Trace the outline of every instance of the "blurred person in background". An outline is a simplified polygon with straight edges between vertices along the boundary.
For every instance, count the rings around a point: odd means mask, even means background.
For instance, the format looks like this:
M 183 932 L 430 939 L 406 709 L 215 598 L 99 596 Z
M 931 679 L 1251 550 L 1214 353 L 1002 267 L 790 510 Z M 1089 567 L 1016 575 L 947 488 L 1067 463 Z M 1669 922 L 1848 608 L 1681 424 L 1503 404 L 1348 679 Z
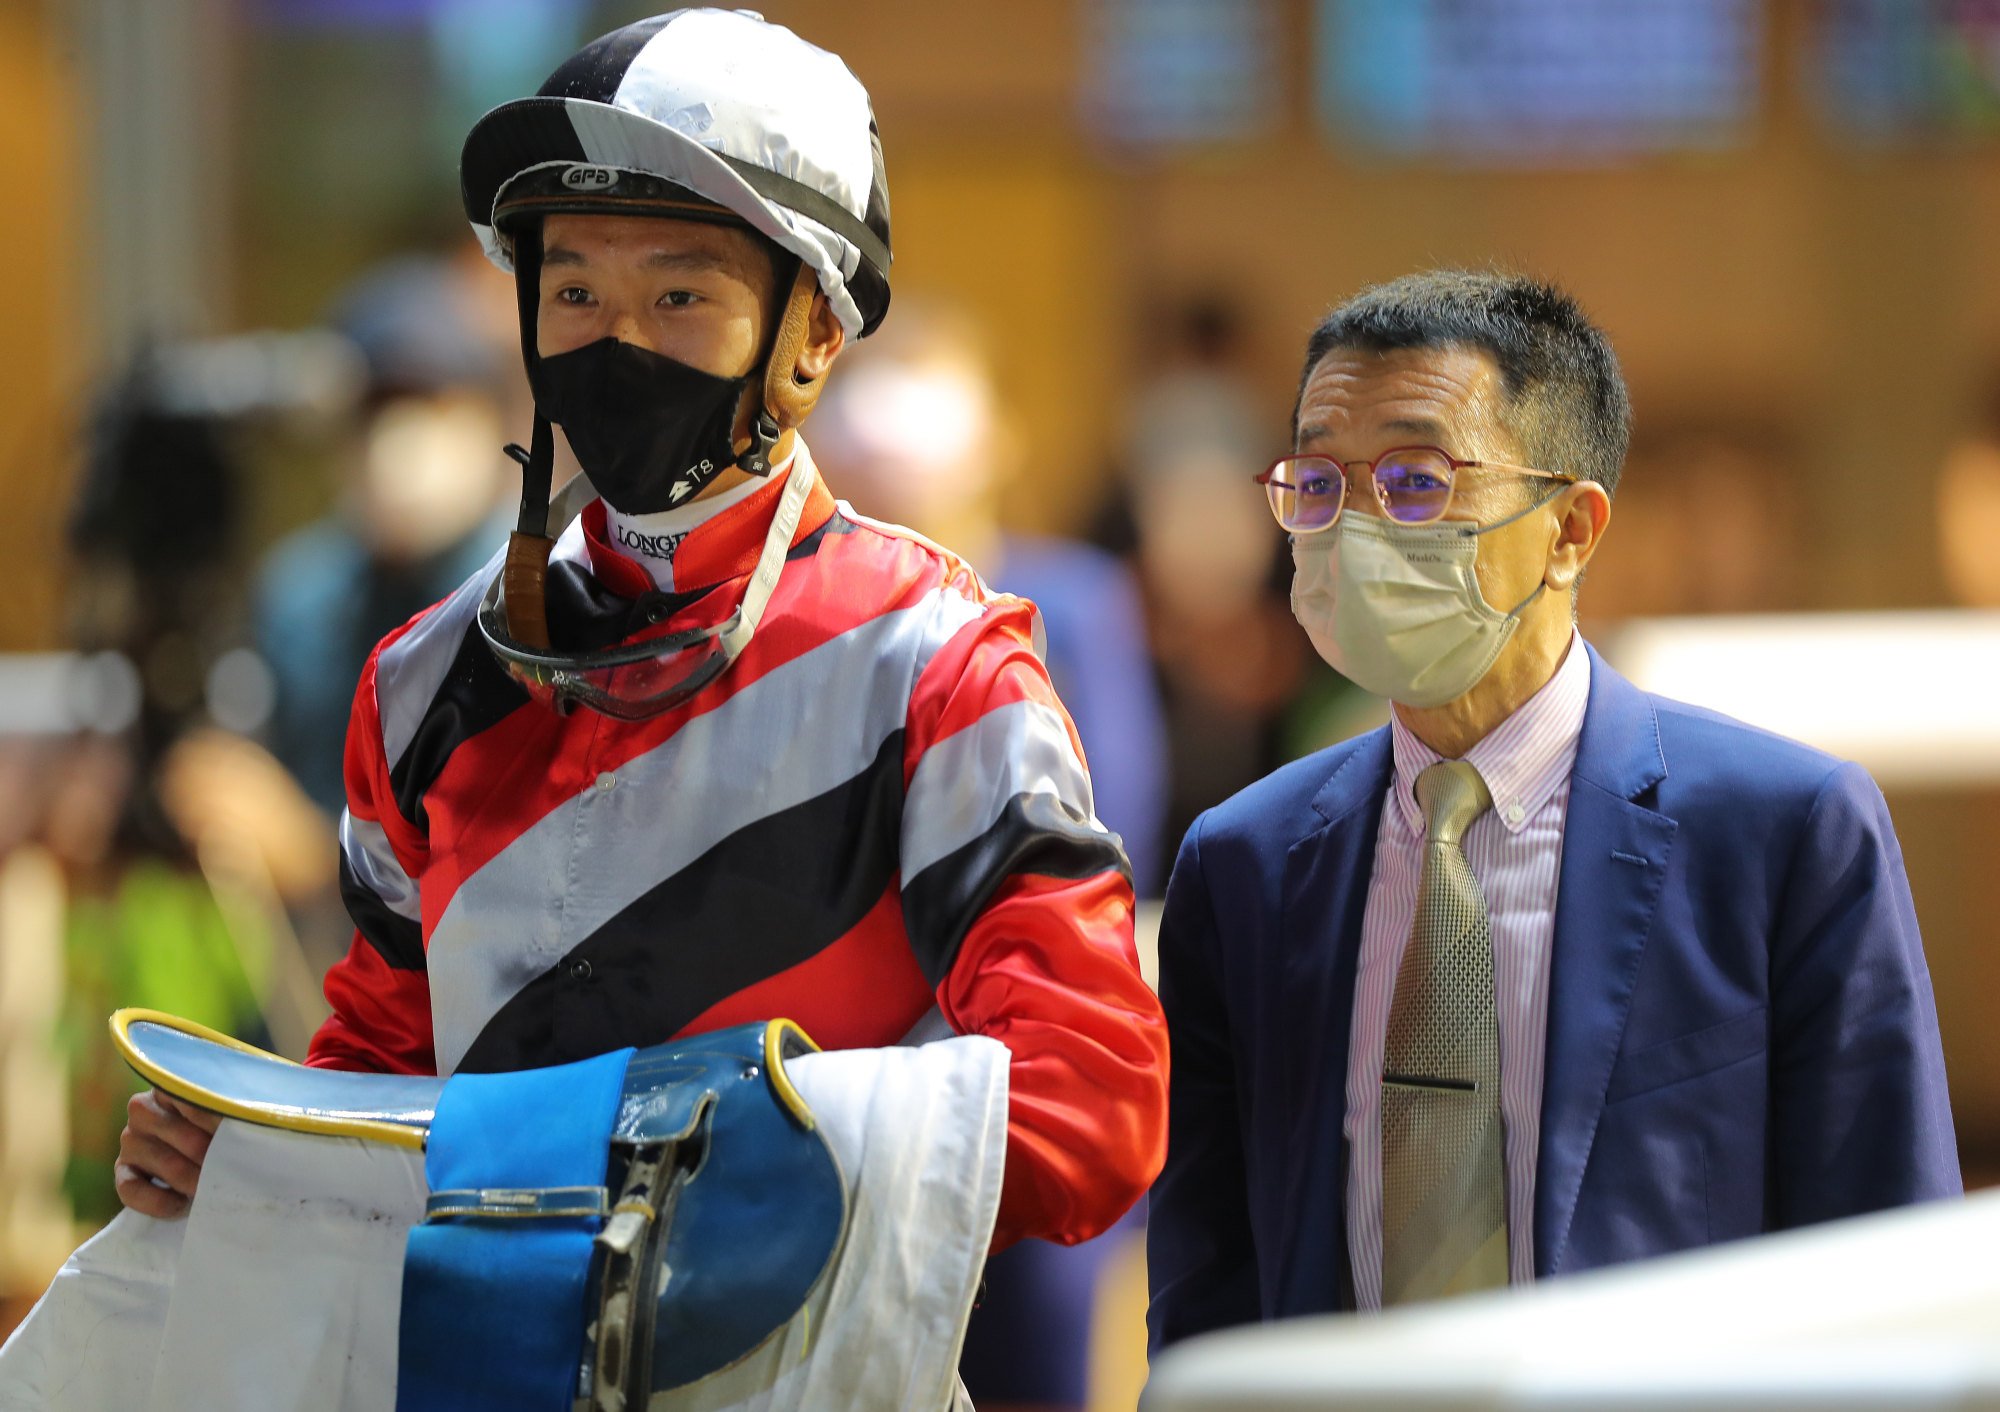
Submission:
M 1145 647 L 1146 629 L 1137 584 L 1116 557 L 1081 542 L 1010 531 L 1003 526 L 1002 501 L 1018 472 L 1019 438 L 996 394 L 986 345 L 968 316 L 955 310 L 904 301 L 882 333 L 857 346 L 817 409 L 812 447 L 830 486 L 863 514 L 907 527 L 962 554 L 991 588 L 1030 600 L 1040 610 L 1050 676 L 1075 721 L 1090 767 L 1097 816 L 1123 839 L 1139 897 L 1157 897 L 1165 874 L 1156 864 L 1165 798 L 1166 757 L 1160 705 Z
M 1268 442 L 1242 364 L 1240 312 L 1230 300 L 1211 295 L 1188 299 L 1176 313 L 1135 397 L 1116 504 L 1105 514 L 1099 537 L 1132 553 L 1144 591 L 1149 642 L 1158 671 L 1167 724 L 1168 800 L 1155 865 L 1164 875 L 1177 841 L 1200 811 L 1295 755 L 1289 713 L 1297 702 L 1317 716 L 1325 677 L 1300 641 L 1285 609 L 1266 517 L 1254 503 L 1244 507 L 1230 494 L 1245 466 L 1258 463 Z
M 109 1182 L 129 1099 L 142 1087 L 108 1042 L 104 1017 L 120 1005 L 165 1009 L 247 1040 L 303 1054 L 304 1031 L 321 1014 L 297 996 L 298 962 L 283 905 L 329 886 L 323 828 L 265 753 L 217 725 L 251 726 L 261 696 L 255 661 L 241 650 L 242 596 L 234 556 L 244 483 L 235 432 L 247 411 L 279 403 L 269 347 L 165 344 L 149 347 L 107 393 L 93 425 L 72 526 L 71 641 L 82 651 L 73 684 L 77 717 L 96 727 L 58 740 L 16 830 L 52 857 L 62 874 L 65 986 L 60 1034 L 70 1072 L 72 1152 L 66 1186 L 77 1218 L 96 1224 L 118 1209 Z M 229 369 L 239 370 L 262 390 L 240 386 Z
M 1016 474 L 1019 442 L 996 392 L 988 352 L 969 316 L 904 300 L 882 330 L 847 355 L 815 412 L 812 450 L 830 486 L 863 514 L 910 528 L 963 554 L 990 587 L 1028 599 L 1040 610 L 1050 680 L 1072 713 L 1089 767 L 1097 816 L 1123 839 L 1140 897 L 1155 896 L 1161 880 L 1155 868 L 1167 777 L 1163 732 L 1137 586 L 1117 558 L 1082 543 L 1006 531 L 1001 518 L 1002 495 Z M 1100 1273 L 1120 1240 L 1135 1240 L 1141 1223 L 1136 1207 L 1112 1232 L 1072 1248 L 1031 1239 L 998 1254 L 988 1265 L 986 1294 L 969 1327 L 960 1367 L 968 1391 L 980 1407 L 1082 1408 L 1086 1401 L 1091 1318 Z
M 1560 290 L 1520 278 L 1439 270 L 1365 290 L 1327 316 L 1309 340 L 1294 417 L 1294 451 L 1258 478 L 1293 547 L 1298 624 L 1332 666 L 1395 705 L 1390 726 L 1285 768 L 1198 819 L 1176 862 L 1161 932 L 1161 992 L 1172 1039 L 1171 1150 L 1149 1210 L 1153 1345 L 1230 1325 L 1311 1312 L 1370 1309 L 1533 1280 L 1958 1193 L 1960 1178 L 1931 984 L 1895 833 L 1880 792 L 1862 768 L 1704 710 L 1640 692 L 1605 665 L 1574 628 L 1576 589 L 1605 532 L 1629 437 L 1629 402 L 1609 341 Z
M 379 644 L 362 670 L 347 737 L 341 880 L 356 932 L 325 984 L 335 1013 L 316 1035 L 308 1062 L 337 1069 L 453 1073 L 536 1068 L 783 1014 L 828 1047 L 874 1047 L 932 1034 L 987 1034 L 1010 1050 L 1004 1176 L 992 1246 L 1033 1236 L 1074 1243 L 1108 1228 L 1142 1193 L 1164 1153 L 1165 1029 L 1134 952 L 1130 871 L 1116 838 L 1096 820 L 1076 735 L 1034 648 L 1034 616 L 1020 600 L 990 593 L 959 557 L 910 535 L 839 512 L 799 431 L 846 346 L 889 312 L 889 209 L 882 153 L 866 92 L 838 58 L 749 13 L 688 9 L 624 27 L 565 60 L 536 96 L 496 107 L 473 128 L 460 166 L 464 210 L 492 259 L 515 274 L 523 360 L 536 398 L 518 528 L 492 566 Z M 186 1212 L 207 1146 L 202 1125 L 157 1104 L 134 1106 L 117 1189 L 131 1207 L 162 1217 Z M 574 495 L 553 496 L 553 428 L 559 425 L 587 476 Z
M 256 644 L 275 677 L 274 711 L 267 731 L 271 750 L 332 821 L 344 806 L 342 746 L 356 681 L 372 647 L 387 633 L 445 597 L 486 560 L 504 529 L 500 516 L 511 463 L 496 450 L 502 441 L 504 353 L 482 323 L 481 293 L 491 293 L 445 256 L 410 256 L 370 270 L 338 300 L 329 324 L 353 343 L 364 361 L 366 384 L 340 505 L 335 512 L 287 536 L 271 549 L 260 566 L 254 593 Z

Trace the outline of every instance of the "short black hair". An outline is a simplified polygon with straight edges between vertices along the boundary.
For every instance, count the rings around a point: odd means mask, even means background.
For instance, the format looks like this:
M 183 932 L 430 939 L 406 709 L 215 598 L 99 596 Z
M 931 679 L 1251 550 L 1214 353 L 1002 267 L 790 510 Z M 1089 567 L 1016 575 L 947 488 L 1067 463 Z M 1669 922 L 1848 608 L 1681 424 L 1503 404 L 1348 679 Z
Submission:
M 1300 404 L 1314 369 L 1332 349 L 1372 352 L 1464 346 L 1484 351 L 1497 362 L 1506 396 L 1503 418 L 1534 466 L 1597 482 L 1613 495 L 1627 451 L 1631 425 L 1630 398 L 1607 336 L 1586 317 L 1575 300 L 1555 285 L 1508 273 L 1444 269 L 1413 274 L 1363 290 L 1327 314 L 1310 335 L 1292 420 L 1296 440 Z

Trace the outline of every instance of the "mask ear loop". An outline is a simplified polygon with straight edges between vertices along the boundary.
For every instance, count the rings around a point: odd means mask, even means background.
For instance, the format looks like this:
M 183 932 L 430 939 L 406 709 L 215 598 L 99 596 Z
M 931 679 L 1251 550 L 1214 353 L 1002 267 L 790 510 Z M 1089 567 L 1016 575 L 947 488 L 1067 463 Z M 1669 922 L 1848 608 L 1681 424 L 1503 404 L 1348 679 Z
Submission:
M 1459 532 L 1466 537 L 1479 537 L 1522 519 L 1547 505 L 1574 481 L 1554 483 L 1550 489 L 1540 494 L 1522 509 L 1490 524 L 1472 526 Z
M 1542 508 L 1555 499 L 1570 482 L 1558 482 L 1536 498 L 1525 508 L 1490 525 L 1480 526 L 1468 531 L 1466 536 L 1474 538 L 1513 523 Z M 1527 596 L 1504 615 L 1508 618 L 1516 618 L 1537 600 L 1548 587 L 1545 576 Z
M 547 533 L 552 484 L 553 430 L 541 408 L 537 323 L 542 247 L 538 223 L 529 223 L 515 238 L 514 258 L 517 301 L 524 361 L 535 403 L 530 449 L 525 450 L 511 443 L 504 450 L 524 468 L 517 529 L 510 534 L 502 579 L 507 630 L 514 639 L 532 648 L 549 648 L 545 594 L 547 568 L 553 544 Z

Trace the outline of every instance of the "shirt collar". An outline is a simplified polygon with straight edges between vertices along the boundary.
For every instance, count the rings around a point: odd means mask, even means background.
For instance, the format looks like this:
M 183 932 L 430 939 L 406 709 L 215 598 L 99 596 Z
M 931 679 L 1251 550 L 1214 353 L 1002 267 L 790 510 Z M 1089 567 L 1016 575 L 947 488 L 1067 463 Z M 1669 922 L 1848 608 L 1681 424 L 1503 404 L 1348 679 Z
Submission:
M 1573 629 L 1565 657 L 1549 682 L 1467 752 L 1464 758 L 1476 768 L 1492 794 L 1493 811 L 1505 828 L 1517 835 L 1554 794 L 1574 765 L 1589 694 L 1590 666 L 1580 635 Z M 1406 827 L 1419 836 L 1424 832 L 1423 813 L 1414 796 L 1414 782 L 1422 770 L 1442 759 L 1410 731 L 1392 711 L 1393 792 Z
M 811 458 L 803 440 L 795 438 L 794 456 L 743 495 L 730 493 L 655 516 L 619 517 L 623 523 L 640 525 L 663 536 L 679 535 L 664 562 L 650 563 L 614 545 L 606 507 L 601 499 L 590 502 L 579 517 L 582 557 L 598 582 L 618 596 L 634 598 L 658 588 L 682 592 L 699 590 L 752 572 L 784 486 L 794 466 Z M 822 527 L 835 511 L 833 496 L 817 478 L 793 535 L 794 546 Z

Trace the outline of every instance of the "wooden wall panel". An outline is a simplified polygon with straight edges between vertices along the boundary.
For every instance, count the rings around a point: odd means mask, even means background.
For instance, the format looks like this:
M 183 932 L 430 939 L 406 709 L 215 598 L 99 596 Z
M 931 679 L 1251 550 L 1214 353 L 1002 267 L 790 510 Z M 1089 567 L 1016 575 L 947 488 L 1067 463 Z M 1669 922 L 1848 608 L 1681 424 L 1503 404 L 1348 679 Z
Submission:
M 77 90 L 48 7 L 38 2 L 0 6 L 0 166 L 9 187 L 8 218 L 0 221 L 0 268 L 9 272 L 4 336 L 0 337 L 0 497 L 7 506 L 11 551 L 0 601 L 0 652 L 54 646 L 59 634 L 62 531 L 73 473 L 72 435 L 78 400 L 77 357 L 88 323 L 82 273 L 78 267 Z

